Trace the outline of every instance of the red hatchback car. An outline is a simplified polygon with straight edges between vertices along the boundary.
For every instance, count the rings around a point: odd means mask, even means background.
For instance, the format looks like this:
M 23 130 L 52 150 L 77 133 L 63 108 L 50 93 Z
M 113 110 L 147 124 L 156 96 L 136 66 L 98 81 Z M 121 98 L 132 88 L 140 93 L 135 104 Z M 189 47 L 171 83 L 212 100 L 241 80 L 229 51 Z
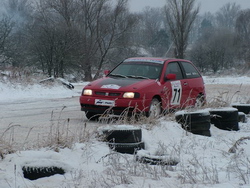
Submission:
M 116 115 L 137 113 L 143 113 L 149 116 L 157 117 L 159 115 L 163 112 L 167 112 L 172 109 L 181 108 L 203 104 L 205 101 L 205 89 L 203 79 L 199 71 L 190 61 L 181 59 L 160 58 L 138 57 L 133 58 L 129 58 L 120 63 L 111 71 L 106 71 L 106 76 L 90 83 L 84 87 L 80 99 L 81 110 L 85 112 L 88 119 L 92 118 L 95 119 L 104 113 Z

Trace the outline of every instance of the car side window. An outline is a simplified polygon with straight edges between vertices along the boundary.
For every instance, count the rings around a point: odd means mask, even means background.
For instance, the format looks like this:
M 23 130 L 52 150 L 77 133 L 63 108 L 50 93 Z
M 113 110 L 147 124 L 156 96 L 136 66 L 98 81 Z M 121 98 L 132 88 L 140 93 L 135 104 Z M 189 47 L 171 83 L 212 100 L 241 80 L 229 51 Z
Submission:
M 200 74 L 195 67 L 191 64 L 187 62 L 181 62 L 182 65 L 184 69 L 185 73 L 184 73 L 187 79 L 188 78 L 196 78 L 200 77 Z
M 167 67 L 166 71 L 165 76 L 168 74 L 176 74 L 176 78 L 177 80 L 182 79 L 183 79 L 183 77 L 181 69 L 178 63 L 176 62 L 170 62 L 167 66 Z

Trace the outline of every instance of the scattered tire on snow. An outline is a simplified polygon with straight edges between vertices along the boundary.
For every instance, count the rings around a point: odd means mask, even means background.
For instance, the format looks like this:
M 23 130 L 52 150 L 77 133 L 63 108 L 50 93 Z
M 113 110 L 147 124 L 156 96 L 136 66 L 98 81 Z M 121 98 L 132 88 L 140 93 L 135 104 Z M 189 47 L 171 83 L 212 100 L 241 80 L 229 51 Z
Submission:
M 175 158 L 177 157 L 166 155 L 167 154 L 157 155 L 153 155 L 148 151 L 144 150 L 140 150 L 136 155 L 136 161 L 140 162 L 141 163 L 152 165 L 163 165 L 174 166 L 178 164 L 179 163 L 179 159 Z
M 66 174 L 65 173 L 64 169 L 63 169 L 59 167 L 53 167 L 55 166 L 49 167 L 37 167 L 23 166 L 22 169 L 24 177 L 25 178 L 31 180 L 35 180 L 40 178 L 47 177 L 57 174 L 64 175 L 62 174 Z
M 174 166 L 178 164 L 180 162 L 174 159 L 169 158 L 166 156 L 138 156 L 137 154 L 136 159 L 136 160 L 140 162 L 145 164 L 156 165 L 165 165 Z
M 48 83 L 56 81 L 60 82 L 62 84 L 67 87 L 67 88 L 72 90 L 73 88 L 74 90 L 74 85 L 73 85 L 69 82 L 66 80 L 62 78 L 58 78 L 50 77 L 39 81 L 39 83 Z
M 181 124 L 182 128 L 188 131 L 194 133 L 192 134 L 197 134 L 205 136 L 211 136 L 210 131 L 210 114 L 208 110 L 201 110 L 197 111 L 190 112 L 186 111 L 180 111 L 175 113 L 175 118 L 178 123 Z
M 210 110 L 211 118 L 211 123 L 215 125 L 218 128 L 223 130 L 227 130 L 231 131 L 232 130 L 237 131 L 239 130 L 238 119 L 239 118 L 238 113 L 238 109 L 234 108 L 233 108 L 227 107 L 229 108 L 224 108 L 212 109 Z
M 238 109 L 239 112 L 244 112 L 242 113 L 249 114 L 250 112 L 250 104 L 248 104 L 236 103 L 238 104 L 234 103 L 236 104 L 231 104 L 232 107 Z

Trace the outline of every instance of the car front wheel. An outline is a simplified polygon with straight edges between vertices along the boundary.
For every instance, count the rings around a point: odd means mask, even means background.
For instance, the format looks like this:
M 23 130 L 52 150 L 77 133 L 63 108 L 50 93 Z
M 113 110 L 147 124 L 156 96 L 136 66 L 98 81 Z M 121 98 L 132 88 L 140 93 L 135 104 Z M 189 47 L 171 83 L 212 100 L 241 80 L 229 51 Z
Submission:
M 100 115 L 95 114 L 97 113 L 89 112 L 85 112 L 85 114 L 87 118 L 87 119 L 92 120 L 98 120 L 100 116 Z
M 161 112 L 161 103 L 157 98 L 153 98 L 150 105 L 148 114 L 146 115 L 150 118 L 156 118 L 160 116 Z

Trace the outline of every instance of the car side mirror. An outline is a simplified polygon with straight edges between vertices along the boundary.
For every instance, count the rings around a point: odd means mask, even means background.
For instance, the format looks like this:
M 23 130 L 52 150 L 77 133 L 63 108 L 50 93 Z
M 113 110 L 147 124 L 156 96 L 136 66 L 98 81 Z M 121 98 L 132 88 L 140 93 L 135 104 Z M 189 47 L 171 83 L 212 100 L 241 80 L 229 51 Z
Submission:
M 106 76 L 110 73 L 110 70 L 104 70 L 105 77 Z
M 166 80 L 176 80 L 176 74 L 167 74 L 166 76 Z

